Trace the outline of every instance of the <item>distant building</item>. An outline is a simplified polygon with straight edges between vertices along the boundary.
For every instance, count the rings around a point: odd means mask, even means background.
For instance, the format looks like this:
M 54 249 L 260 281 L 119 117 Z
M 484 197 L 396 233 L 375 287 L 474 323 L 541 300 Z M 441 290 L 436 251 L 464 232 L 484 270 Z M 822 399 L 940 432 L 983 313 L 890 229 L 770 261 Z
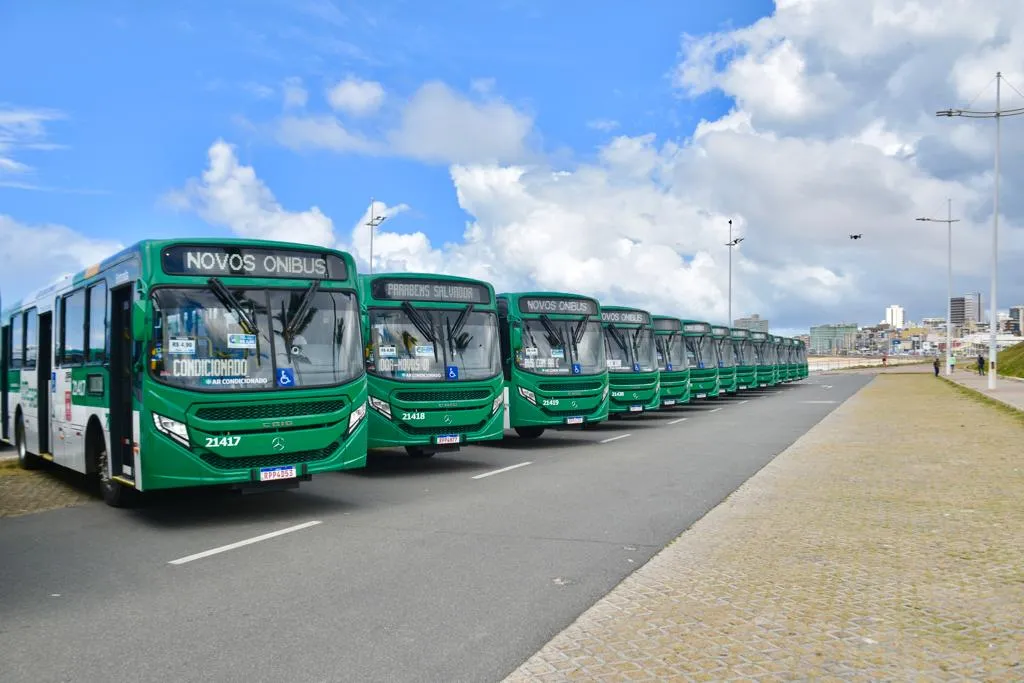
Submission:
M 950 316 L 952 324 L 956 326 L 962 326 L 965 322 L 965 307 L 966 309 L 965 297 L 952 297 L 950 300 Z
M 980 323 L 984 322 L 981 293 L 977 292 L 971 293 L 964 296 L 964 322 L 975 322 Z
M 817 354 L 845 353 L 854 349 L 857 338 L 857 323 L 842 323 L 838 324 L 827 324 L 810 327 L 810 335 L 809 352 Z
M 892 327 L 896 329 L 902 329 L 904 326 L 904 318 L 905 312 L 902 306 L 894 304 L 886 308 L 885 313 L 885 322 Z
M 733 326 L 737 328 L 767 333 L 769 332 L 769 321 L 766 319 L 761 319 L 758 314 L 752 314 L 751 316 L 737 319 L 733 321 Z
M 1009 313 L 1009 321 L 1008 325 L 1014 334 L 1020 335 L 1024 329 L 1024 305 L 1010 306 Z
M 943 328 L 946 323 L 945 317 L 924 317 L 921 322 L 923 326 L 931 328 Z

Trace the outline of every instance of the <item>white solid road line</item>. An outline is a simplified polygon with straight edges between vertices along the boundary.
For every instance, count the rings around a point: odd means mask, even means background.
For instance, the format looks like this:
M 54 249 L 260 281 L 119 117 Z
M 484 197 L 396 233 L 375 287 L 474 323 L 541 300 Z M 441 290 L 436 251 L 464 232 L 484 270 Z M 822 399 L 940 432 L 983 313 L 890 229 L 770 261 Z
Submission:
M 718 407 L 711 410 L 707 411 L 709 413 L 713 413 L 722 410 L 722 407 Z
M 742 405 L 748 402 L 748 400 L 743 400 L 738 402 L 734 405 Z
M 255 543 L 296 531 L 308 528 L 322 523 L 321 521 L 315 520 L 240 541 L 170 561 L 169 564 L 176 565 L 180 565 L 200 559 Z
M 687 417 L 683 417 L 668 422 L 667 425 L 672 425 L 680 423 L 688 419 Z
M 528 465 L 532 464 L 532 461 L 527 461 L 521 463 L 496 470 L 473 476 L 472 479 L 480 479 L 508 471 Z
M 806 401 L 799 401 L 804 404 L 834 404 L 838 402 L 834 400 L 804 400 Z
M 608 438 L 600 441 L 599 443 L 604 444 L 631 436 L 628 432 L 627 434 L 623 434 Z

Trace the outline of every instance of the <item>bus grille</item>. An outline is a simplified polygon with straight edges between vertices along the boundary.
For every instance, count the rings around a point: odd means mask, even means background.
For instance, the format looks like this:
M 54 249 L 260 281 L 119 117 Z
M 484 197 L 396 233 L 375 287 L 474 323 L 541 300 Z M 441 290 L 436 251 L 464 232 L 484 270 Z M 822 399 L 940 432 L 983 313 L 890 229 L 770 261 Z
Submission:
M 302 402 L 264 403 L 242 406 L 212 406 L 200 408 L 195 415 L 199 419 L 217 421 L 270 419 L 312 416 L 336 412 L 344 408 L 345 402 L 340 399 Z
M 485 427 L 486 421 L 482 421 L 474 425 L 456 426 L 424 427 L 417 427 L 409 425 L 405 423 L 398 423 L 399 427 L 405 432 L 412 435 L 426 436 L 476 432 Z
M 214 468 L 226 470 L 259 468 L 321 461 L 327 459 L 333 455 L 341 445 L 341 441 L 336 441 L 321 449 L 302 451 L 290 453 L 229 458 L 208 452 L 200 452 L 200 458 L 207 464 Z
M 600 381 L 591 381 L 589 382 L 553 383 L 540 383 L 537 387 L 542 391 L 592 391 L 600 389 L 602 385 Z
M 611 378 L 612 384 L 622 386 L 626 385 L 630 386 L 639 385 L 653 385 L 655 378 L 649 376 L 641 377 L 636 377 L 625 375 L 611 374 Z
M 491 397 L 491 390 L 481 388 L 479 389 L 449 390 L 423 391 L 397 391 L 394 396 L 396 400 L 422 402 L 439 402 L 482 400 Z

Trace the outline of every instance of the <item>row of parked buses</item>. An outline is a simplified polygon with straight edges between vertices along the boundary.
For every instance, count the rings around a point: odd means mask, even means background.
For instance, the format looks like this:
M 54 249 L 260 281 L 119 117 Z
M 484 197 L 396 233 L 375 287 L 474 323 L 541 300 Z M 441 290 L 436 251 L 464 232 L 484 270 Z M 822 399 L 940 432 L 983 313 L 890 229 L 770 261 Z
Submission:
M 622 414 L 642 413 L 806 377 L 805 349 L 799 341 L 600 303 L 587 295 L 546 292 L 496 294 L 489 283 L 465 278 L 408 273 L 359 276 L 349 253 L 284 243 L 235 240 L 144 241 L 32 295 L 0 314 L 0 438 L 15 446 L 21 466 L 32 467 L 42 459 L 95 477 L 107 503 L 127 506 L 139 492 L 187 486 L 291 487 L 319 472 L 364 467 L 368 449 L 403 447 L 412 457 L 426 457 L 473 442 L 500 439 L 510 429 L 523 438 L 537 438 L 547 429 L 582 428 Z

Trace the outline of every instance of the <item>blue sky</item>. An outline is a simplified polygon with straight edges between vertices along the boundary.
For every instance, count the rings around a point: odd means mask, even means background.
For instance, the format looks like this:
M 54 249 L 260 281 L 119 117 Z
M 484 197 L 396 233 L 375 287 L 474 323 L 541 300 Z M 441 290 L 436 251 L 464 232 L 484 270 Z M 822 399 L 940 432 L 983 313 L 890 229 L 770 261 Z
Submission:
M 347 75 L 380 82 L 388 91 L 408 96 L 427 80 L 440 79 L 459 92 L 470 93 L 473 80 L 490 78 L 503 99 L 534 116 L 541 149 L 559 159 L 587 160 L 608 135 L 585 124 L 602 118 L 622 122 L 617 134 L 657 133 L 661 137 L 687 136 L 701 117 L 715 118 L 730 106 L 722 95 L 708 95 L 689 102 L 672 89 L 668 74 L 679 54 L 681 33 L 700 34 L 734 24 L 746 24 L 772 9 L 768 1 L 686 3 L 675 1 L 637 3 L 628 11 L 600 9 L 592 3 L 527 1 L 422 3 L 416 2 L 329 3 L 261 0 L 254 2 L 107 2 L 19 3 L 7 6 L 0 27 L 0 60 L 19 67 L 0 72 L 0 91 L 9 105 L 60 110 L 66 118 L 47 123 L 48 139 L 66 149 L 24 152 L 19 159 L 37 170 L 26 181 L 39 186 L 91 193 L 46 192 L 0 187 L 2 210 L 27 223 L 61 223 L 91 236 L 126 240 L 157 235 L 227 233 L 203 224 L 198 218 L 159 207 L 158 198 L 203 170 L 207 148 L 219 136 L 238 146 L 240 162 L 252 165 L 285 207 L 317 205 L 342 226 L 356 220 L 372 195 L 388 203 L 407 202 L 414 210 L 396 218 L 442 242 L 460 235 L 467 217 L 457 204 L 446 166 L 403 159 L 291 151 L 238 123 L 240 118 L 259 124 L 281 114 L 280 85 L 287 77 L 301 77 L 309 91 L 309 110 L 327 110 L 323 90 Z

